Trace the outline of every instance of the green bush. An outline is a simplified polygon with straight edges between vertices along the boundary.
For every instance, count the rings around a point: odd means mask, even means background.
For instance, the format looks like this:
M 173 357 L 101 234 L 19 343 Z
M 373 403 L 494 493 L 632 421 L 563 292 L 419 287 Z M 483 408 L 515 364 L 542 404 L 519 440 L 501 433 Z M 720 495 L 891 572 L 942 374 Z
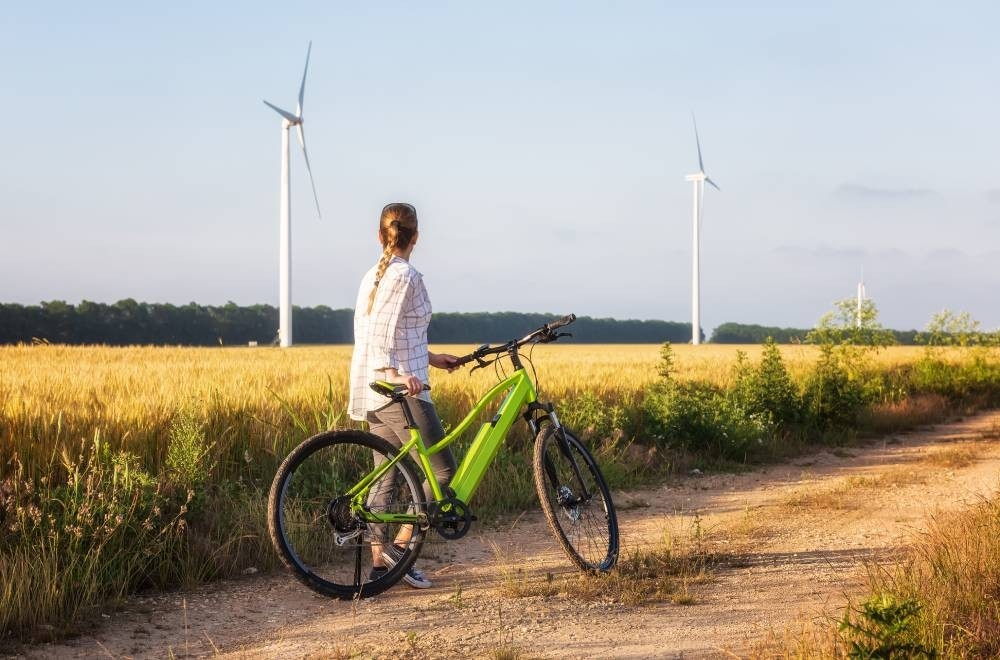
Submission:
M 723 389 L 707 383 L 699 382 L 682 383 L 664 382 L 654 386 L 643 401 L 643 410 L 647 433 L 665 448 L 685 452 L 691 452 L 711 458 L 744 461 L 754 458 L 767 444 L 773 426 L 767 414 L 755 413 L 747 414 Z
M 790 425 L 799 422 L 802 415 L 800 398 L 798 389 L 789 376 L 778 347 L 769 337 L 763 348 L 761 362 L 758 366 L 749 365 L 743 352 L 738 355 L 733 388 L 733 397 L 737 405 L 749 416 L 754 415 L 769 419 L 773 423 L 779 425 Z
M 737 385 L 728 390 L 707 382 L 677 382 L 672 379 L 673 355 L 671 345 L 665 344 L 661 352 L 660 381 L 650 388 L 641 405 L 644 434 L 654 440 L 664 449 L 692 453 L 706 458 L 742 461 L 754 460 L 772 452 L 771 441 L 775 431 L 774 415 L 767 408 L 766 402 L 772 402 L 767 388 L 779 380 L 784 368 L 780 361 L 775 365 L 772 354 L 763 370 L 757 370 L 746 363 L 745 355 L 741 354 L 737 368 Z M 785 390 L 780 390 L 774 400 L 784 402 Z M 793 415 L 782 407 L 782 415 Z M 774 355 L 778 351 L 772 344 Z M 788 386 L 794 389 L 789 380 Z
M 1000 401 L 1000 364 L 996 349 L 977 347 L 963 349 L 967 357 L 959 362 L 947 360 L 945 354 L 939 353 L 940 349 L 928 348 L 924 356 L 915 364 L 912 376 L 913 388 L 918 391 L 930 392 L 942 395 L 954 402 L 962 402 L 974 399 L 982 399 L 984 404 L 995 405 Z
M 848 646 L 848 657 L 854 659 L 875 660 L 902 660 L 922 658 L 929 659 L 937 657 L 937 651 L 920 643 L 919 636 L 918 618 L 922 608 L 921 604 L 913 600 L 899 600 L 889 595 L 872 596 L 857 609 L 848 609 L 840 625 L 840 632 Z
M 594 393 L 587 391 L 560 403 L 558 411 L 562 422 L 585 438 L 597 441 L 605 441 L 609 439 L 617 439 L 634 431 L 635 426 L 634 415 L 630 412 L 631 406 L 605 400 Z
M 851 378 L 840 357 L 831 345 L 822 345 L 819 360 L 807 379 L 803 399 L 807 425 L 821 432 L 848 430 L 854 426 L 865 401 L 863 388 L 859 380 Z

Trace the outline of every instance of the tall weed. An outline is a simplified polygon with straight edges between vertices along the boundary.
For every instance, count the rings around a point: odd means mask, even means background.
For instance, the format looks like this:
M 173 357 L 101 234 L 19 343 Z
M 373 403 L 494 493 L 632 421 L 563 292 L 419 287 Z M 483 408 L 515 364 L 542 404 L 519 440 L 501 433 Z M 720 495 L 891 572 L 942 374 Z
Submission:
M 15 458 L 0 488 L 0 582 L 5 584 L 0 611 L 0 629 L 26 637 L 44 637 L 73 626 L 103 602 L 118 599 L 133 590 L 146 586 L 161 586 L 170 582 L 171 556 L 183 538 L 189 493 L 170 490 L 140 467 L 135 456 L 124 451 L 112 452 L 97 434 L 90 443 L 82 443 L 76 453 L 64 448 L 47 477 L 32 478 Z

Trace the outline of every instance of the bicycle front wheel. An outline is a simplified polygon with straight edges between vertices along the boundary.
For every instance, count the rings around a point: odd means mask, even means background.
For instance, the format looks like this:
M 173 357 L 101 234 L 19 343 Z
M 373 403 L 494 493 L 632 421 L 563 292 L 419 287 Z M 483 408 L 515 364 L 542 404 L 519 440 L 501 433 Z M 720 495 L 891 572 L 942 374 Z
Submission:
M 370 487 L 364 510 L 354 507 L 344 494 L 372 472 L 377 465 L 398 453 L 397 449 L 380 437 L 358 431 L 332 431 L 313 436 L 295 448 L 278 468 L 269 493 L 268 516 L 269 534 L 280 559 L 305 585 L 322 594 L 343 599 L 364 598 L 380 593 L 400 580 L 416 559 L 426 533 L 419 525 L 374 523 L 366 519 L 366 512 L 418 514 L 426 509 L 421 482 L 405 457 Z M 393 542 L 409 537 L 408 550 L 393 567 L 383 572 L 372 572 L 374 555 Z
M 574 564 L 586 571 L 609 571 L 616 563 L 619 550 L 619 534 L 616 514 L 608 487 L 596 462 L 581 441 L 564 428 L 549 425 L 536 436 L 534 451 L 534 475 L 536 488 L 543 512 L 555 537 Z

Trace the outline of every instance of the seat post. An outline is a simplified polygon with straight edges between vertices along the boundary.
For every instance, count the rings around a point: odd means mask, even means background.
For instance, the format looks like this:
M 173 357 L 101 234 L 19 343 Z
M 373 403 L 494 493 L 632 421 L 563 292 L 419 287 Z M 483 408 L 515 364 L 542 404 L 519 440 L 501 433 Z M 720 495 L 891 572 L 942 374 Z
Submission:
M 375 391 L 390 398 L 392 402 L 399 403 L 402 407 L 406 428 L 418 428 L 410 408 L 405 386 L 397 384 L 395 385 L 386 381 L 378 380 L 370 383 L 370 387 Z
M 403 412 L 406 423 L 406 428 L 418 428 L 410 408 L 410 402 L 405 394 L 399 394 L 397 399 L 402 407 Z

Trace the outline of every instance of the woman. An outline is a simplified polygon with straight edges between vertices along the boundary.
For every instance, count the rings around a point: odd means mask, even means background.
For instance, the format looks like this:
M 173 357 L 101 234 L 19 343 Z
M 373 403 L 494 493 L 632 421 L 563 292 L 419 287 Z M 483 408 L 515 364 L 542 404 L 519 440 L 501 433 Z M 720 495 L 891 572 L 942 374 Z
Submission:
M 431 316 L 431 305 L 420 273 L 408 262 L 418 237 L 416 210 L 411 204 L 392 203 L 383 207 L 377 236 L 383 248 L 381 259 L 362 279 L 355 308 L 355 344 L 352 358 L 349 414 L 352 419 L 368 422 L 370 431 L 398 447 L 410 439 L 400 405 L 390 405 L 386 398 L 371 390 L 368 384 L 376 379 L 404 385 L 413 399 L 410 403 L 411 412 L 428 446 L 445 437 L 443 427 L 424 385 L 428 380 L 429 366 L 451 370 L 458 359 L 453 355 L 431 353 L 428 348 L 427 331 Z M 401 559 L 412 530 L 403 526 L 392 544 L 373 544 L 373 568 L 369 579 L 377 579 L 379 572 L 394 565 Z M 452 453 L 447 449 L 430 457 L 435 476 L 443 488 L 455 473 L 456 463 Z M 433 585 L 422 572 L 412 567 L 402 579 L 414 588 L 427 588 Z M 429 485 L 425 485 L 425 496 L 431 501 Z

